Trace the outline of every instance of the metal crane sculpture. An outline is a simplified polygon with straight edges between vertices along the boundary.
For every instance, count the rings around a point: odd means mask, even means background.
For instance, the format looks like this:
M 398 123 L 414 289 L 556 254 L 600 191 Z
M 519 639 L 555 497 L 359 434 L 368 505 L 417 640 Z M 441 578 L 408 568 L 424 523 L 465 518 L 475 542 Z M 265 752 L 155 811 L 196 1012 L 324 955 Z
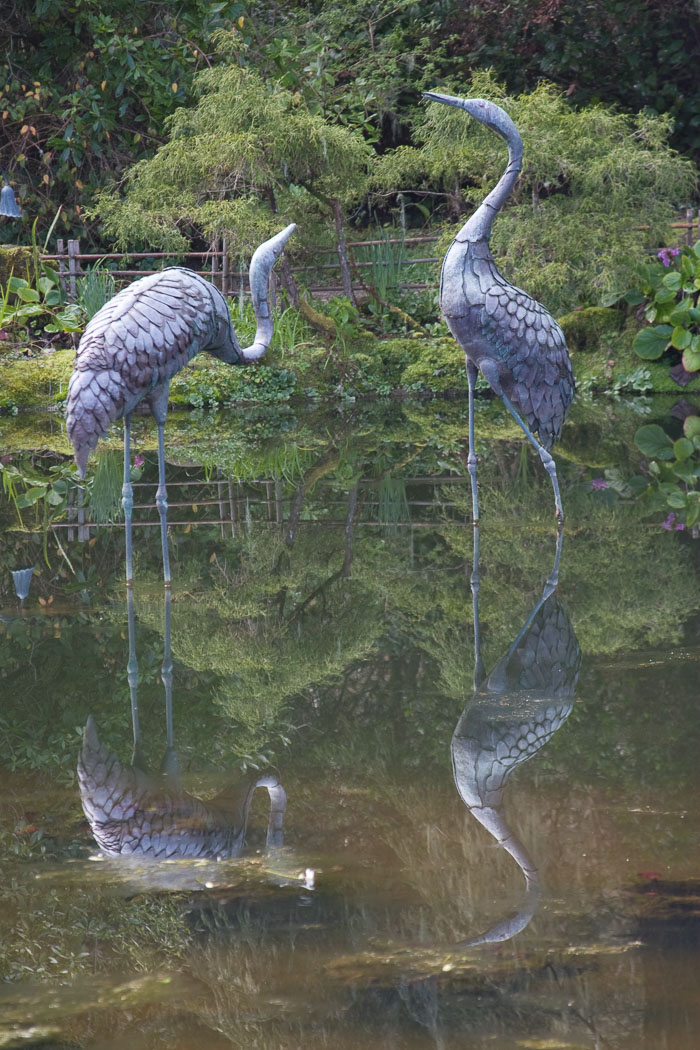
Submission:
M 252 797 L 257 787 L 266 787 L 270 797 L 270 809 L 266 845 L 268 849 L 283 845 L 282 827 L 287 795 L 275 777 L 265 776 L 239 784 L 212 799 L 204 801 L 186 792 L 177 778 L 167 775 L 153 776 L 136 763 L 125 765 L 99 741 L 94 719 L 89 717 L 77 766 L 82 806 L 100 850 L 110 857 L 150 857 L 155 859 L 196 858 L 216 860 L 240 856 L 244 843 Z
M 254 342 L 248 348 L 241 348 L 234 332 L 226 299 L 214 286 L 192 271 L 176 266 L 138 280 L 114 296 L 90 321 L 81 339 L 68 392 L 66 412 L 67 429 L 80 475 L 84 477 L 90 450 L 94 449 L 113 421 L 124 418 L 124 476 L 122 499 L 126 525 L 132 520 L 133 494 L 130 478 L 130 423 L 132 413 L 141 400 L 149 404 L 158 426 L 159 483 L 155 498 L 160 518 L 165 586 L 171 584 L 167 536 L 167 495 L 165 479 L 164 432 L 170 379 L 202 350 L 227 363 L 240 366 L 259 359 L 268 348 L 274 331 L 268 296 L 270 271 L 295 227 L 293 223 L 257 248 L 250 263 L 250 288 L 257 324 Z M 132 583 L 132 550 L 127 527 L 126 580 L 128 588 Z
M 484 99 L 463 99 L 428 91 L 424 98 L 463 109 L 506 141 L 510 160 L 500 180 L 458 233 L 443 260 L 440 290 L 440 307 L 451 333 L 465 352 L 469 390 L 469 450 L 468 465 L 472 486 L 473 520 L 478 522 L 477 462 L 474 444 L 474 391 L 478 370 L 502 400 L 540 457 L 552 481 L 558 522 L 564 521 L 555 463 L 549 449 L 561 430 L 574 394 L 574 378 L 562 329 L 544 307 L 520 289 L 510 284 L 499 272 L 490 251 L 489 240 L 493 221 L 508 197 L 521 171 L 523 142 L 512 120 L 498 105 Z
M 212 799 L 202 800 L 186 792 L 182 785 L 174 739 L 172 692 L 173 669 L 171 653 L 171 591 L 166 586 L 164 600 L 164 651 L 161 675 L 165 690 L 166 736 L 167 742 L 160 775 L 149 774 L 144 763 L 138 704 L 139 675 L 135 644 L 135 622 L 133 588 L 127 590 L 129 657 L 127 668 L 130 693 L 133 736 L 133 755 L 130 765 L 124 764 L 100 742 L 94 720 L 89 716 L 85 729 L 77 769 L 82 806 L 96 841 L 102 852 L 110 857 L 197 858 L 214 860 L 239 856 L 243 849 L 252 797 L 257 787 L 266 787 L 270 800 L 266 847 L 272 849 L 282 846 L 286 793 L 276 777 L 267 775 L 245 779 Z
M 478 526 L 475 530 L 474 561 L 472 581 L 475 650 L 474 695 L 457 724 L 451 746 L 454 777 L 458 792 L 473 816 L 513 858 L 523 873 L 526 887 L 525 899 L 517 912 L 476 937 L 460 942 L 463 947 L 509 940 L 527 926 L 537 906 L 540 890 L 539 873 L 524 844 L 510 827 L 503 812 L 503 795 L 507 780 L 516 767 L 534 756 L 564 723 L 571 712 L 582 656 L 571 622 L 555 594 L 557 583 L 563 533 L 559 530 L 553 571 L 529 616 L 506 653 L 491 672 L 486 676 L 481 656 L 478 605 L 479 581 Z

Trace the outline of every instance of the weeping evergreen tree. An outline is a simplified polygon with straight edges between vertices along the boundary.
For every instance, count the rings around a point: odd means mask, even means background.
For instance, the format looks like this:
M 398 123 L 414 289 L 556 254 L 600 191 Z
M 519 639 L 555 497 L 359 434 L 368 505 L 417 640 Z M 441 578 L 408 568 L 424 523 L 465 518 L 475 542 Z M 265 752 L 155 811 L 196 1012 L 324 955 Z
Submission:
M 297 222 L 306 242 L 326 236 L 332 230 L 338 245 L 345 292 L 352 298 L 349 269 L 345 256 L 344 212 L 366 192 L 368 166 L 372 150 L 360 132 L 328 122 L 322 115 L 311 113 L 298 93 L 294 93 L 273 82 L 266 82 L 255 72 L 233 66 L 206 69 L 195 81 L 196 106 L 179 109 L 168 121 L 169 139 L 152 158 L 139 162 L 129 170 L 121 184 L 98 194 L 93 212 L 121 248 L 143 243 L 165 250 L 187 251 L 195 235 L 211 240 L 225 235 L 233 261 L 245 261 L 259 243 L 290 221 Z M 282 276 L 296 304 L 298 297 L 290 273 L 283 260 Z
M 673 122 L 667 116 L 625 115 L 599 104 L 575 110 L 554 86 L 543 82 L 534 91 L 511 98 L 489 73 L 481 73 L 468 84 L 438 89 L 462 97 L 487 97 L 509 112 L 524 142 L 524 166 L 515 190 L 492 231 L 492 249 L 505 275 L 556 311 L 570 310 L 576 304 L 600 303 L 631 285 L 635 268 L 647 249 L 664 243 L 669 234 L 668 225 L 678 207 L 691 199 L 696 186 L 693 165 L 667 146 Z M 402 192 L 409 200 L 442 199 L 452 219 L 461 223 L 496 183 L 507 163 L 505 142 L 461 110 L 436 104 L 427 107 L 413 137 L 420 145 L 396 148 L 379 159 L 373 175 L 374 191 L 381 196 Z

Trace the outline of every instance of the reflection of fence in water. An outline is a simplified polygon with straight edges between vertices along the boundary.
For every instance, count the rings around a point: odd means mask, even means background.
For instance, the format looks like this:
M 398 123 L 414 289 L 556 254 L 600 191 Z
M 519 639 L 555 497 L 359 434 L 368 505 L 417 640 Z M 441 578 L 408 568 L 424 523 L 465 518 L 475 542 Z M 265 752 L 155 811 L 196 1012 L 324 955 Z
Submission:
M 255 479 L 240 483 L 224 476 L 208 479 L 168 480 L 168 488 L 172 495 L 168 502 L 169 510 L 177 512 L 168 518 L 168 526 L 218 526 L 222 537 L 235 537 L 241 529 L 262 525 L 286 527 L 299 509 L 299 491 L 277 479 Z M 359 527 L 402 528 L 434 527 L 448 520 L 454 525 L 463 526 L 471 523 L 457 504 L 436 494 L 433 498 L 424 498 L 408 493 L 408 489 L 428 486 L 439 489 L 454 483 L 466 485 L 466 476 L 451 475 L 438 479 L 422 476 L 394 479 L 394 483 L 403 486 L 400 500 L 393 499 L 388 510 L 386 494 L 377 478 L 365 478 L 358 481 L 357 508 L 353 513 L 354 525 Z M 324 510 L 342 509 L 338 516 L 295 520 L 294 527 L 309 525 L 326 528 L 345 528 L 352 491 L 345 497 L 317 498 L 313 503 Z M 140 501 L 139 496 L 149 490 L 155 494 L 156 482 L 135 482 L 134 528 L 160 527 L 155 502 Z M 124 521 L 88 521 L 80 530 L 79 539 L 89 539 L 91 532 L 99 528 L 124 528 Z M 67 539 L 74 539 L 77 530 L 76 509 L 73 505 L 68 511 L 68 521 L 53 523 L 52 528 L 67 530 Z M 194 489 L 196 493 L 179 500 L 177 489 Z

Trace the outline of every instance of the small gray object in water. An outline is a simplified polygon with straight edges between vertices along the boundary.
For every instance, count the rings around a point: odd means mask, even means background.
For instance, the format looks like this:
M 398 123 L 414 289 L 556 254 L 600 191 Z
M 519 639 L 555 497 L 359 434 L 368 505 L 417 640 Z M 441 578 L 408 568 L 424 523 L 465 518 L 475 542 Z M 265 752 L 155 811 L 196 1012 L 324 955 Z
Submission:
M 34 568 L 33 566 L 28 568 L 17 570 L 12 570 L 12 575 L 16 594 L 22 606 L 29 594 Z
M 4 184 L 0 193 L 0 216 L 15 218 L 20 218 L 22 213 L 18 205 L 13 191 L 4 172 L 2 172 Z

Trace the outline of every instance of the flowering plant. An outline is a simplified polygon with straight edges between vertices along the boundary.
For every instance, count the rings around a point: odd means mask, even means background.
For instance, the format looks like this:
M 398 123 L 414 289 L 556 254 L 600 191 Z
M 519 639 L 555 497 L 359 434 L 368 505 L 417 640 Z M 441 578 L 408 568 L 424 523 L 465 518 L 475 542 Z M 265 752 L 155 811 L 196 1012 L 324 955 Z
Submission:
M 634 348 L 638 355 L 646 360 L 659 359 L 667 349 L 674 348 L 682 353 L 682 369 L 676 377 L 684 386 L 689 378 L 686 374 L 700 371 L 700 240 L 691 248 L 662 248 L 657 254 L 657 260 L 648 264 L 643 274 L 642 287 L 627 294 L 626 299 L 632 306 L 645 303 L 644 314 L 651 326 L 641 330 L 634 339 Z

